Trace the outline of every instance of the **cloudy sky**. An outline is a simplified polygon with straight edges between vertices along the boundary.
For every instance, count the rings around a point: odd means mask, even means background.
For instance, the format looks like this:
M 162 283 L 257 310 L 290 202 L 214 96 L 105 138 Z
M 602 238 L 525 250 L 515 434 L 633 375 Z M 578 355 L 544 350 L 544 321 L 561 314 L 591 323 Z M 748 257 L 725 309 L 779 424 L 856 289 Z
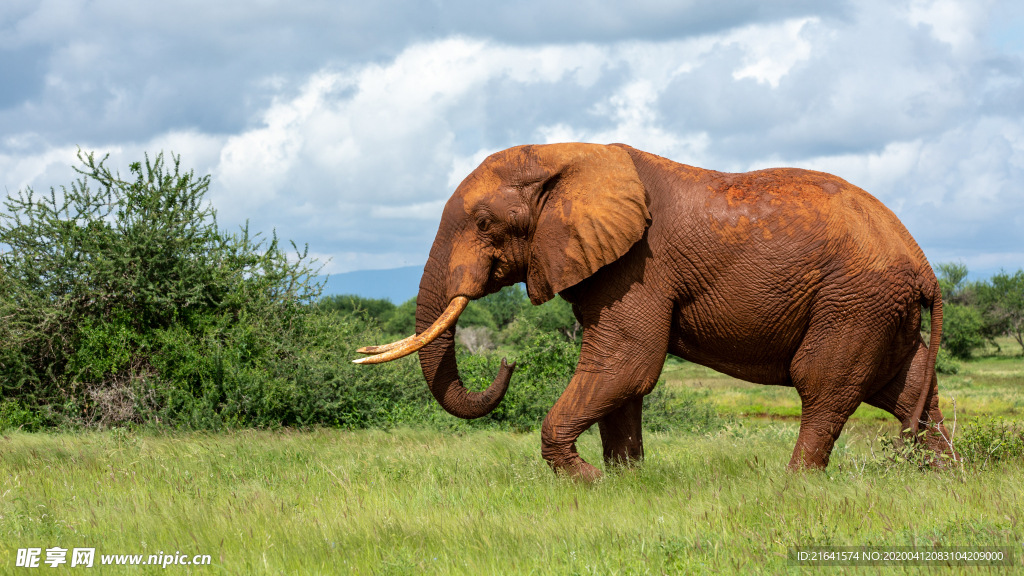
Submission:
M 471 0 L 406 1 L 228 0 L 4 0 L 0 5 L 0 183 L 10 192 L 68 184 L 77 148 L 111 153 L 111 163 L 123 170 L 145 152 L 174 151 L 190 169 L 214 176 L 210 196 L 223 225 L 244 223 L 309 245 L 333 273 L 425 263 L 444 202 L 461 180 L 488 154 L 517 144 L 574 141 L 627 144 L 685 163 L 728 172 L 789 165 L 832 172 L 876 195 L 899 215 L 933 263 L 961 259 L 977 274 L 1024 266 L 1024 4 L 1018 0 L 867 0 L 843 3 L 814 0 L 659 1 L 533 0 L 490 4 Z

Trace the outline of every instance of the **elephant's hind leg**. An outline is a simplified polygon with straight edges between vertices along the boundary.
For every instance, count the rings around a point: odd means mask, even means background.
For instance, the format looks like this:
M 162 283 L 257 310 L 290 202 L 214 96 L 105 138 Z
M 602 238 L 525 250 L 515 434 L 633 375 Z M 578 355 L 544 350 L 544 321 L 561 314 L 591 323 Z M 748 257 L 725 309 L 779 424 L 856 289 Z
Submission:
M 823 468 L 827 466 L 835 443 L 849 418 L 861 401 L 850 397 L 843 398 L 832 398 L 813 404 L 804 399 L 803 403 L 799 436 L 789 463 L 790 470 Z
M 839 326 L 828 317 L 813 322 L 790 366 L 790 373 L 793 383 L 800 395 L 802 404 L 800 431 L 789 465 L 790 469 L 823 468 L 827 466 L 835 443 L 849 418 L 864 399 L 868 386 L 874 379 L 891 337 L 887 337 L 884 322 L 871 323 L 869 314 L 853 314 L 859 322 Z
M 643 396 L 634 396 L 599 422 L 599 426 L 603 449 L 603 454 L 606 465 L 628 465 L 641 461 L 644 455 L 642 433 L 642 410 Z
M 914 410 L 920 397 L 921 387 L 925 381 L 925 371 L 927 366 L 928 348 L 920 338 L 913 354 L 909 356 L 898 374 L 864 401 L 894 415 L 901 423 L 903 429 L 911 428 Z M 952 438 L 943 423 L 943 415 L 939 409 L 937 383 L 934 375 L 927 379 L 930 387 L 921 419 L 921 430 L 928 430 L 924 440 L 927 448 L 941 454 L 955 455 L 951 447 Z

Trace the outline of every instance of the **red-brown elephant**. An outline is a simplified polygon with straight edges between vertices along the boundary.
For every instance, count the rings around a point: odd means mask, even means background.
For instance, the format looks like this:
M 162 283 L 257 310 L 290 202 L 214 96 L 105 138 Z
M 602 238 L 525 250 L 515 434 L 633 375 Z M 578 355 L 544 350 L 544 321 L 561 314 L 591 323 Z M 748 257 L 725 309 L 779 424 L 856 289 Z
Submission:
M 597 422 L 607 463 L 642 459 L 641 400 L 656 385 L 667 352 L 753 383 L 796 387 L 802 401 L 801 427 L 789 467 L 824 467 L 845 422 L 862 401 L 888 411 L 916 433 L 919 423 L 929 423 L 928 446 L 945 452 L 934 368 L 942 321 L 941 289 L 921 250 L 897 217 L 873 196 L 833 175 L 798 169 L 772 169 L 733 174 L 695 168 L 625 146 L 574 143 L 519 146 L 491 155 L 461 183 L 447 204 L 421 280 L 417 302 L 417 335 L 390 345 L 364 348 L 361 363 L 384 362 L 418 350 L 424 376 L 435 398 L 450 414 L 469 419 L 486 415 L 502 400 L 514 369 L 503 362 L 495 382 L 484 392 L 469 393 L 460 381 L 454 350 L 455 321 L 467 302 L 523 281 L 533 304 L 540 304 L 559 294 L 570 303 L 585 332 L 576 373 L 542 424 L 542 455 L 555 469 L 588 479 L 601 475 L 579 456 L 574 441 Z M 931 307 L 932 321 L 929 345 L 920 336 L 922 306 Z

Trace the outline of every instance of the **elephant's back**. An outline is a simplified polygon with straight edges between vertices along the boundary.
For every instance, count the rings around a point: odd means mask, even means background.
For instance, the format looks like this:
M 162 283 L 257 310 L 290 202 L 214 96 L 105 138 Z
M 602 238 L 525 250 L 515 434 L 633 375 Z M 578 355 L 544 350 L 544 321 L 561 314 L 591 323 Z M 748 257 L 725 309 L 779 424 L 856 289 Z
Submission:
M 897 216 L 875 197 L 862 189 L 832 174 L 793 168 L 774 168 L 739 174 L 704 171 L 705 201 L 712 227 L 724 243 L 753 243 L 774 246 L 803 246 L 817 252 L 843 275 L 898 269 L 919 271 L 928 265 L 922 251 Z

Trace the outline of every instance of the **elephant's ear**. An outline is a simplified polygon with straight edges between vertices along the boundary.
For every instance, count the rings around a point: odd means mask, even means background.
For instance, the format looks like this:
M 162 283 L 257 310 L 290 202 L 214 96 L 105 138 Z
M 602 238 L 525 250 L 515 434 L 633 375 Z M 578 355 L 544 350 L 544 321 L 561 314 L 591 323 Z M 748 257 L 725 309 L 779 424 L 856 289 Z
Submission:
M 552 175 L 538 193 L 535 203 L 539 213 L 532 241 L 527 283 L 528 293 L 533 304 L 540 304 L 549 300 L 557 293 L 576 284 L 595 273 L 598 269 L 622 257 L 643 235 L 650 220 L 646 193 L 629 154 L 622 148 L 602 145 L 573 143 L 534 146 L 531 151 L 543 169 Z

